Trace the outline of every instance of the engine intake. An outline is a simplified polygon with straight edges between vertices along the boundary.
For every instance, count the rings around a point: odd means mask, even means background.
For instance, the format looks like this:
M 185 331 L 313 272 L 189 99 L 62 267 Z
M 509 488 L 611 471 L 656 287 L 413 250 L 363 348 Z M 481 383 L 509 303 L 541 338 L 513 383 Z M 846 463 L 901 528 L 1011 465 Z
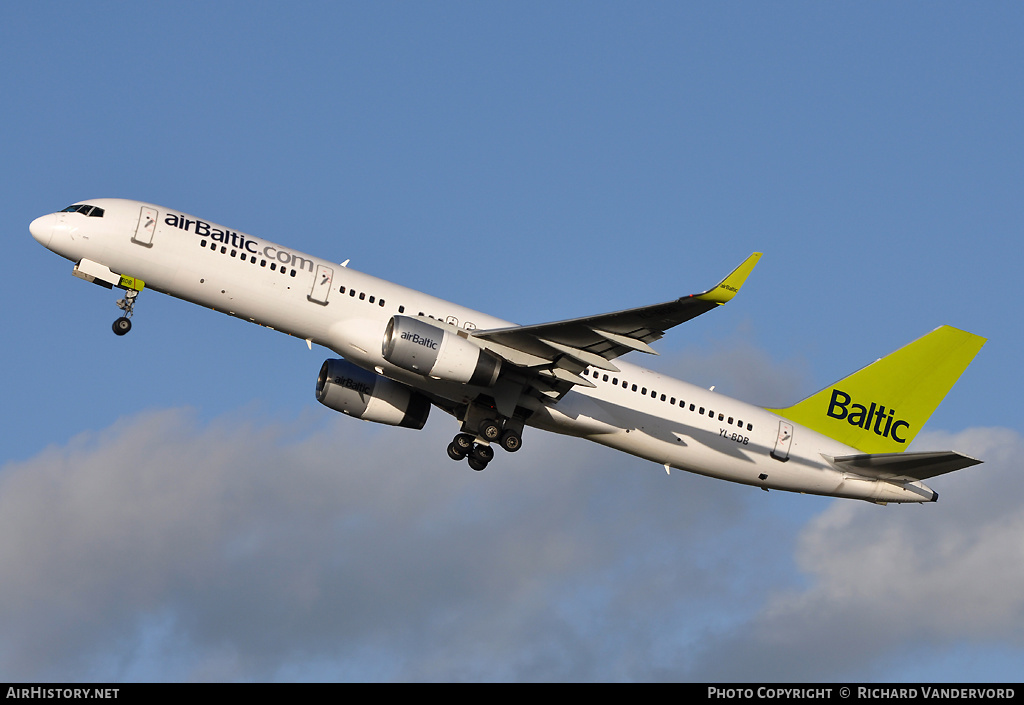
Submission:
M 361 368 L 344 359 L 328 359 L 322 365 L 316 385 L 316 397 L 319 402 L 336 411 L 361 419 L 389 425 L 417 429 L 422 429 L 427 419 L 431 405 L 426 397 L 405 385 Z
M 434 378 L 478 386 L 490 387 L 496 383 L 501 367 L 501 359 L 455 333 L 417 318 L 405 316 L 393 316 L 387 325 L 382 346 L 382 353 L 385 360 L 403 369 Z

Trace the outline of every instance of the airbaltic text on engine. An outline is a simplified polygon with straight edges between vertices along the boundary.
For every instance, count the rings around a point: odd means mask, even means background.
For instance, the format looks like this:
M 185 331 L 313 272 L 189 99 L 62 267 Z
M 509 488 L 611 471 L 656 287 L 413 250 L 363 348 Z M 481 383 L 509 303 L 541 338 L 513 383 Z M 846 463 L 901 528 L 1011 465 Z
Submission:
M 373 395 L 373 386 L 356 380 L 350 377 L 339 375 L 332 379 L 333 383 L 342 387 L 362 394 L 369 395 Z
M 438 343 L 433 339 L 425 337 L 413 332 L 406 331 L 401 334 L 401 340 L 407 340 L 415 344 L 434 350 L 438 350 Z
M 898 435 L 897 431 L 900 427 L 909 428 L 908 421 L 895 419 L 896 409 L 889 409 L 888 414 L 885 406 L 871 402 L 869 407 L 859 404 L 853 403 L 850 395 L 837 389 L 833 389 L 827 415 L 838 420 L 846 419 L 849 424 L 868 430 L 872 430 L 876 435 L 890 438 L 899 443 L 905 443 L 906 439 Z

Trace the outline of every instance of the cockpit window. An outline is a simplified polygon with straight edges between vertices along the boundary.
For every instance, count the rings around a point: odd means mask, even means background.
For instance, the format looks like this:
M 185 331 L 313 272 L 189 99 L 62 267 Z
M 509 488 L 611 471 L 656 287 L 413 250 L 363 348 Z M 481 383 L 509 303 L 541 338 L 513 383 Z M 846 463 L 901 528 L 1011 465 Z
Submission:
M 78 212 L 90 217 L 104 217 L 104 209 L 94 206 L 86 204 L 71 205 L 59 212 Z

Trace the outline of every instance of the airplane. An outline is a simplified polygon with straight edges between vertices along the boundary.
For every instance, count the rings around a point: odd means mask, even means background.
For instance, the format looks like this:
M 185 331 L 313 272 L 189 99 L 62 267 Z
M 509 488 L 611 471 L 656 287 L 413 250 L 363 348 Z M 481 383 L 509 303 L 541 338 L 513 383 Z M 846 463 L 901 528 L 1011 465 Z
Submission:
M 153 290 L 249 321 L 324 347 L 339 356 L 323 362 L 315 386 L 317 400 L 328 408 L 363 420 L 421 430 L 433 406 L 452 416 L 461 425 L 446 453 L 480 472 L 493 460 L 496 446 L 509 454 L 521 449 L 526 426 L 582 438 L 672 468 L 761 488 L 869 501 L 877 504 L 935 502 L 939 495 L 922 481 L 983 462 L 955 451 L 904 452 L 929 417 L 984 344 L 985 338 L 945 325 L 787 408 L 762 408 L 621 360 L 628 353 L 655 353 L 651 345 L 673 327 L 730 302 L 761 258 L 754 252 L 712 289 L 663 303 L 550 323 L 519 325 L 348 268 L 348 259 L 340 265 L 162 206 L 126 199 L 86 200 L 33 220 L 28 229 L 40 244 L 74 263 L 72 274 L 84 280 L 125 293 L 112 331 L 121 337 L 130 331 L 139 293 Z

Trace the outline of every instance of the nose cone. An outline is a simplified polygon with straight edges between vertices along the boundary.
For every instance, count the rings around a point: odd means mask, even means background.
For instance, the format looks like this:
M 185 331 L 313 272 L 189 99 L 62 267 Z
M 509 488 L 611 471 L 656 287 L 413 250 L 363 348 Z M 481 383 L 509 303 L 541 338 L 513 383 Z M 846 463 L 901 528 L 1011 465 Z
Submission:
M 52 235 L 55 218 L 54 214 L 48 214 L 35 219 L 30 224 L 29 229 L 34 239 L 45 247 L 48 247 Z

